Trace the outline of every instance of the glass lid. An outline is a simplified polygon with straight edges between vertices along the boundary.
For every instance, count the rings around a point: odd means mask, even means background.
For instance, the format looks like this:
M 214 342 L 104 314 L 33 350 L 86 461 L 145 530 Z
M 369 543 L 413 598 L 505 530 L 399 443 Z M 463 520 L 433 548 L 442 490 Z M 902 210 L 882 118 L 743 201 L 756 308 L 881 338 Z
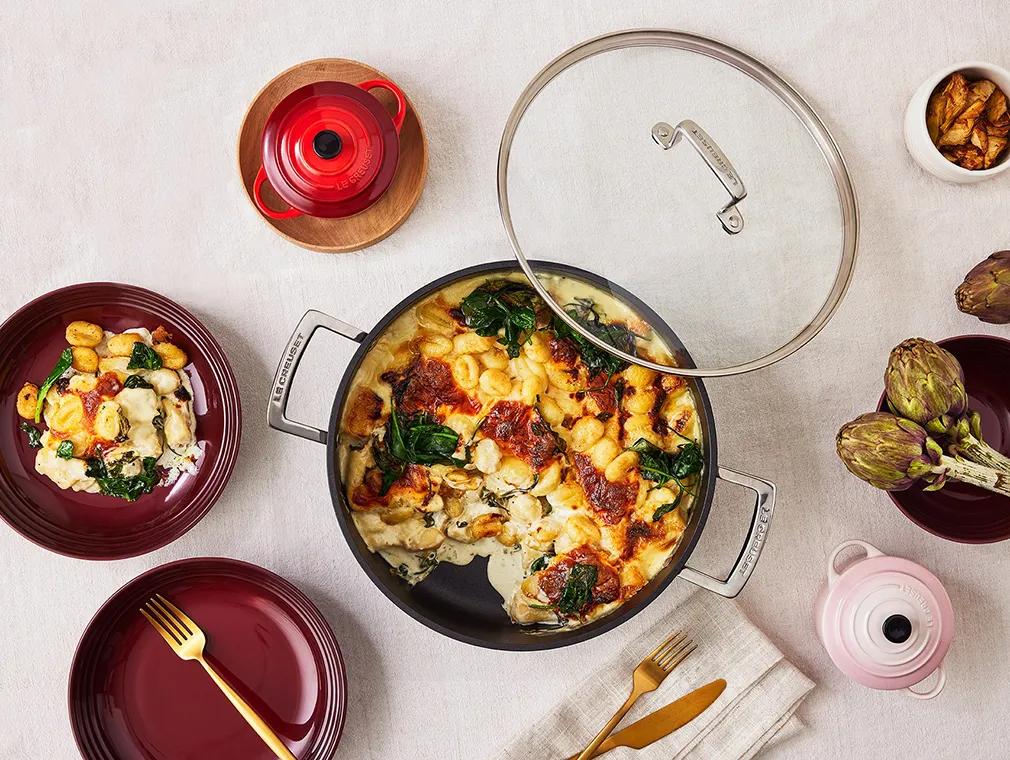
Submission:
M 800 95 L 768 68 L 743 53 L 707 38 L 671 31 L 627 31 L 590 40 L 561 55 L 538 74 L 521 95 L 507 121 L 499 152 L 498 191 L 501 215 L 516 256 L 532 283 L 559 317 L 592 342 L 627 361 L 678 374 L 703 377 L 733 375 L 770 365 L 802 347 L 827 323 L 844 294 L 854 265 L 857 228 L 855 199 L 845 164 L 830 134 Z M 625 291 L 644 301 L 655 314 L 639 314 L 648 324 L 663 320 L 682 343 L 672 360 L 649 348 L 649 334 L 637 340 L 635 357 L 611 345 L 577 305 L 553 297 L 547 270 L 537 271 L 537 260 L 575 266 L 606 278 L 618 300 Z

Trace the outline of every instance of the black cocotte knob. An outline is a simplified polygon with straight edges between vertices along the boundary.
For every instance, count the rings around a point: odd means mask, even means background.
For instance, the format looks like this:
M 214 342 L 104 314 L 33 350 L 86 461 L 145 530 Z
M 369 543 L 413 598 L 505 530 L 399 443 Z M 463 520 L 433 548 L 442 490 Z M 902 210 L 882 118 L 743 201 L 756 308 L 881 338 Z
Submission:
M 323 130 L 316 134 L 313 140 L 313 150 L 320 158 L 327 159 L 331 159 L 337 156 L 340 152 L 342 148 L 342 142 L 340 136 L 335 132 L 331 130 Z
M 886 639 L 893 643 L 903 643 L 908 640 L 912 633 L 912 625 L 908 618 L 903 615 L 895 614 L 888 617 L 884 622 L 882 627 L 882 631 Z

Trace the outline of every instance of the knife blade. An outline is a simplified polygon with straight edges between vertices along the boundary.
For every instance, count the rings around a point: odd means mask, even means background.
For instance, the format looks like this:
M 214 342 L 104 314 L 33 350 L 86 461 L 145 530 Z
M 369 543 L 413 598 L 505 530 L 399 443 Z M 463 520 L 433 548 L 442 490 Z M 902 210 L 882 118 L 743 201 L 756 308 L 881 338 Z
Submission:
M 682 727 L 703 713 L 722 693 L 727 685 L 725 680 L 717 679 L 691 692 L 660 709 L 653 712 L 609 737 L 599 746 L 594 758 L 620 745 L 635 749 L 641 749 Z M 577 754 L 568 759 L 576 760 Z

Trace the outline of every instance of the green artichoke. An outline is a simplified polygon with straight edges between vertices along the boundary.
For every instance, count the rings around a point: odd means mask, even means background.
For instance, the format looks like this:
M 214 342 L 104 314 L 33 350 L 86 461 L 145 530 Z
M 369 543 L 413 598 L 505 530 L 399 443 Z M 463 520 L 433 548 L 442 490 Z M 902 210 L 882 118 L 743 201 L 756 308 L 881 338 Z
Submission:
M 1010 460 L 982 440 L 979 415 L 969 409 L 962 368 L 956 358 L 937 344 L 922 338 L 912 338 L 904 341 L 892 350 L 884 376 L 886 394 L 889 406 L 894 413 L 924 427 L 929 434 L 938 437 L 956 453 L 985 466 L 1010 474 Z
M 970 270 L 961 285 L 956 289 L 955 296 L 958 308 L 963 312 L 975 316 L 982 321 L 995 324 L 1004 324 L 1010 322 L 1010 250 L 996 252 Z
M 886 412 L 867 413 L 842 426 L 836 437 L 837 453 L 849 471 L 861 479 L 880 489 L 894 491 L 907 489 L 920 481 L 926 490 L 936 490 L 942 487 L 948 478 L 972 484 L 1010 497 L 1010 476 L 962 459 L 944 454 L 942 449 L 920 425 Z

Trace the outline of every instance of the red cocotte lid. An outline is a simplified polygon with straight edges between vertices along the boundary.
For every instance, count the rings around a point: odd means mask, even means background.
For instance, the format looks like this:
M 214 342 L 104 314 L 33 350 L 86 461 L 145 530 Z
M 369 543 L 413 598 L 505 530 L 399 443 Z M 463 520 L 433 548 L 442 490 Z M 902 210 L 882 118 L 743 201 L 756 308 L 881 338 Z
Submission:
M 270 218 L 287 218 L 304 214 L 321 217 L 346 217 L 360 212 L 379 199 L 392 182 L 399 156 L 399 132 L 406 114 L 406 99 L 397 86 L 386 80 L 370 80 L 356 85 L 336 81 L 317 82 L 297 89 L 282 100 L 271 113 L 264 128 L 262 144 L 263 164 L 254 182 L 254 196 L 259 209 Z M 282 211 L 270 208 L 262 199 L 261 188 L 267 179 L 277 195 L 291 207 Z M 397 112 L 394 117 L 368 89 L 385 88 L 397 98 Z

